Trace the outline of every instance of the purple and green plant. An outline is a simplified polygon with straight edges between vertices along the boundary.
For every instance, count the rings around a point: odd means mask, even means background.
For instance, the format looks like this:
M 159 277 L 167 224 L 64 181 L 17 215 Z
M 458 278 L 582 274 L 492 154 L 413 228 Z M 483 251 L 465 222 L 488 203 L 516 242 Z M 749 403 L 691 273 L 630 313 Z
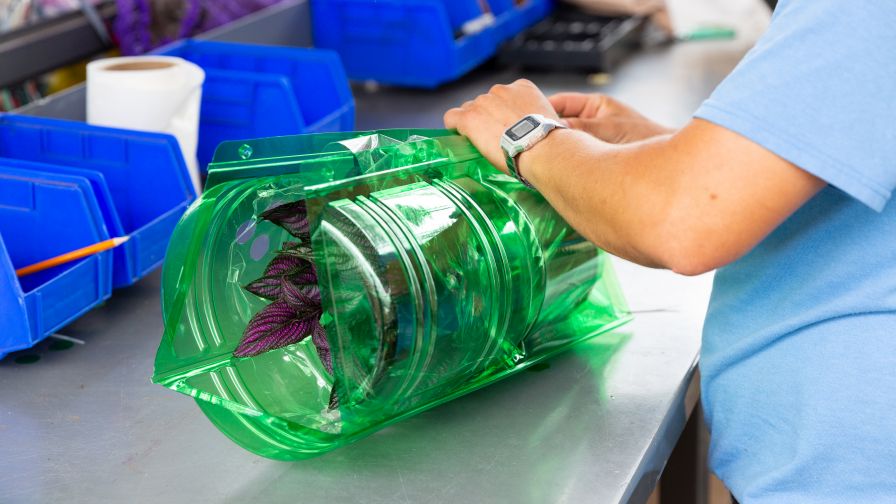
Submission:
M 299 241 L 286 241 L 267 266 L 262 277 L 243 287 L 246 291 L 271 302 L 252 317 L 244 331 L 242 338 L 233 355 L 238 358 L 252 357 L 310 339 L 326 371 L 332 375 L 333 369 L 330 347 L 320 320 L 323 315 L 320 288 L 310 245 L 310 229 L 304 200 L 277 206 L 262 213 L 261 218 L 283 228 Z M 334 387 L 331 393 L 329 404 L 330 410 L 339 406 Z

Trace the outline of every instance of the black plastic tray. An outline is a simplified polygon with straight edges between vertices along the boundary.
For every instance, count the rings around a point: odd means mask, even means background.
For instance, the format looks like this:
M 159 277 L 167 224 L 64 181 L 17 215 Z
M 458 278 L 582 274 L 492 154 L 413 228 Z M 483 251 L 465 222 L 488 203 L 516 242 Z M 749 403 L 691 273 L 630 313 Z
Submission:
M 557 70 L 595 73 L 612 71 L 623 59 L 640 48 L 646 19 L 642 17 L 606 17 L 590 15 L 573 9 L 559 9 L 555 14 L 514 38 L 504 45 L 500 54 L 500 63 L 542 70 Z

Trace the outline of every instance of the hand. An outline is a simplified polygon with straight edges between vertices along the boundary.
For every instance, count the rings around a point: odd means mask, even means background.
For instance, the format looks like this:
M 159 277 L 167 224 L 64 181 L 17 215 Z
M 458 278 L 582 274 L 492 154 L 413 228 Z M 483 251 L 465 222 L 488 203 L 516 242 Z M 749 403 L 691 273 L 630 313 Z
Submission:
M 648 119 L 630 107 L 608 96 L 597 94 L 590 95 L 579 93 L 560 93 L 549 98 L 556 112 L 567 124 L 570 128 L 584 131 L 599 139 L 609 143 L 622 144 L 635 142 L 661 135 L 670 134 L 675 132 Z
M 449 110 L 444 117 L 445 126 L 450 129 L 456 129 L 470 140 L 485 157 L 499 170 L 507 172 L 505 157 L 500 145 L 501 137 L 507 129 L 529 114 L 539 114 L 555 120 L 559 118 L 551 104 L 538 88 L 530 81 L 523 79 L 508 85 L 495 85 L 488 93 L 465 103 L 460 107 Z

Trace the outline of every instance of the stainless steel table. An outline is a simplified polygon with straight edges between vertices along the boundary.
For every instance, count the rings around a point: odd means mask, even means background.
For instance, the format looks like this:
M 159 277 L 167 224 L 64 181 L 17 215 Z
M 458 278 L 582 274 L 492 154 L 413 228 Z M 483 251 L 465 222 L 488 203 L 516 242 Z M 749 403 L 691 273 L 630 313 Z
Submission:
M 56 502 L 259 502 L 268 503 L 521 502 L 643 502 L 651 492 L 697 400 L 695 374 L 702 321 L 711 280 L 708 276 L 690 279 L 617 261 L 618 272 L 637 319 L 633 323 L 554 359 L 549 364 L 432 410 L 321 458 L 295 463 L 274 462 L 249 454 L 227 440 L 205 419 L 191 399 L 149 383 L 154 355 L 162 332 L 158 272 L 126 290 L 117 291 L 108 303 L 61 331 L 65 336 L 84 341 L 71 347 L 55 338 L 33 350 L 12 355 L 0 363 L 0 503 Z M 618 96 L 668 124 L 682 124 L 743 54 L 747 41 L 683 44 L 649 51 L 626 64 L 603 91 Z M 439 126 L 442 112 L 497 83 L 519 77 L 515 71 L 486 68 L 436 92 L 356 87 L 359 129 Z M 564 89 L 593 90 L 584 77 L 528 75 L 549 92 Z

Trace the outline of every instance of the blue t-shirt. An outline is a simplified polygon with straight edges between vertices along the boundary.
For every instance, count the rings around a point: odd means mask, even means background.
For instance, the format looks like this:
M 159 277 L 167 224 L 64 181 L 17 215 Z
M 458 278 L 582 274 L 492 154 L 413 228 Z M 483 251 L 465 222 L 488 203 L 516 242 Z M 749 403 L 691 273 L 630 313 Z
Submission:
M 695 115 L 741 134 L 830 184 L 745 257 L 718 271 L 704 331 L 701 363 L 704 407 L 712 435 L 710 465 L 742 503 L 896 503 L 896 202 L 889 201 L 896 184 L 896 2 L 889 0 L 850 2 L 827 0 L 782 0 L 767 33 Z

